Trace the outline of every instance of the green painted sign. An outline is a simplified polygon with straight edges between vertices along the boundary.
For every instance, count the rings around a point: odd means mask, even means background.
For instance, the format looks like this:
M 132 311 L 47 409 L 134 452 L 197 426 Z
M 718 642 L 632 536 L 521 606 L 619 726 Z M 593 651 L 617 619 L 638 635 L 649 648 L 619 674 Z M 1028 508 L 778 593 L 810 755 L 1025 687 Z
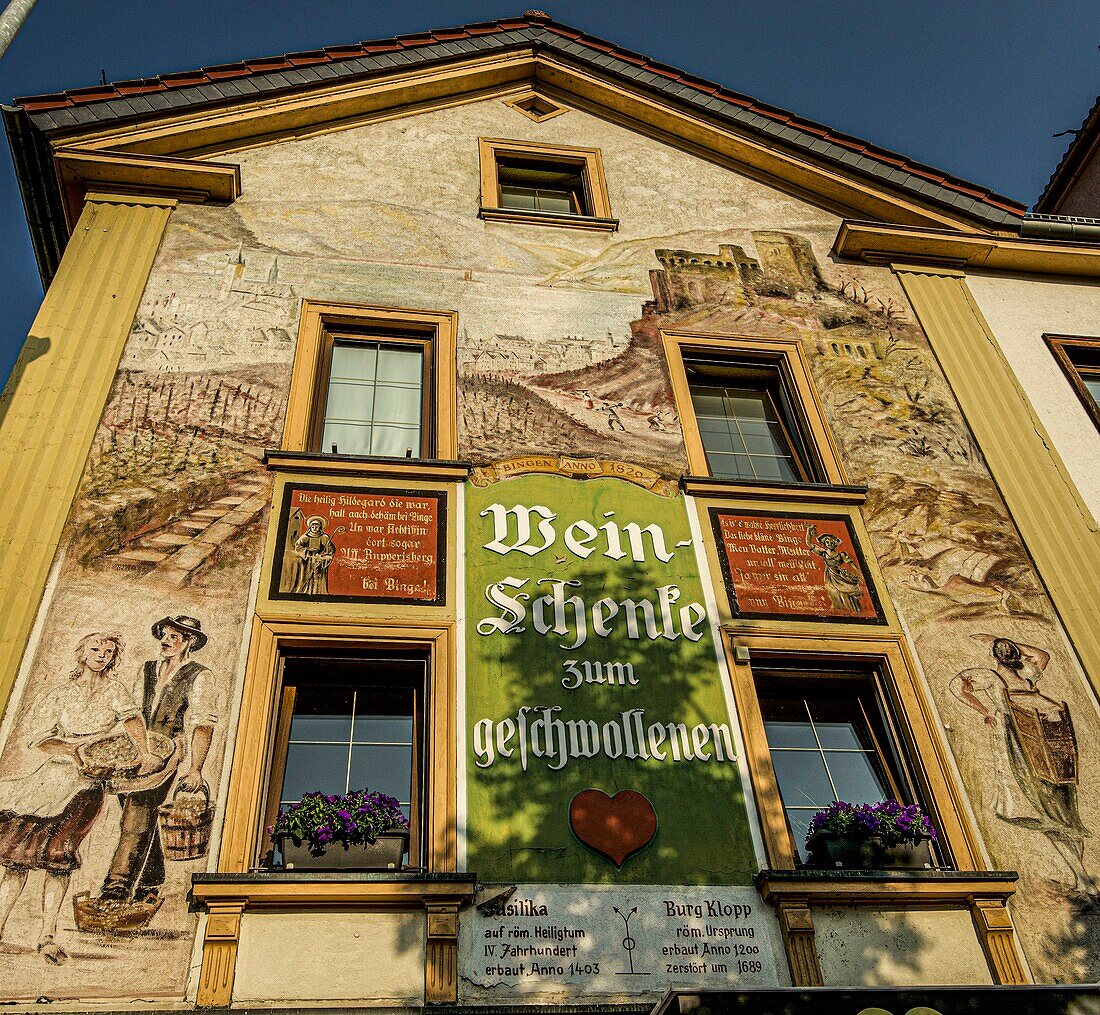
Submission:
M 466 560 L 467 616 L 466 655 L 467 821 L 468 863 L 484 882 L 687 884 L 749 884 L 756 869 L 738 770 L 733 721 L 728 712 L 683 498 L 665 498 L 615 478 L 576 480 L 554 475 L 528 475 L 468 490 Z M 656 832 L 648 809 L 636 794 L 646 797 L 656 818 Z M 611 848 L 599 842 L 601 835 L 619 838 Z

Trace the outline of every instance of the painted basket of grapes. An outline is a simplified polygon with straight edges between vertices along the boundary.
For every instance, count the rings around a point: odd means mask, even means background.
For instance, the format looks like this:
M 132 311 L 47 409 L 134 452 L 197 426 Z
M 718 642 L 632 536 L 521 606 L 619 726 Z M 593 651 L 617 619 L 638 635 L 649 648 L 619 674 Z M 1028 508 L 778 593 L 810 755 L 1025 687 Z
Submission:
M 208 849 L 212 825 L 213 813 L 208 786 L 204 782 L 198 792 L 188 792 L 177 788 L 170 802 L 161 805 L 157 813 L 162 845 L 166 859 L 182 861 L 196 859 L 206 855 Z
M 158 764 L 148 771 L 140 772 L 139 751 L 127 733 L 110 734 L 82 744 L 78 750 L 80 760 L 86 771 L 93 772 L 105 781 L 109 793 L 133 793 L 156 788 L 162 785 L 174 774 L 179 762 L 179 747 L 173 739 L 151 730 L 147 735 L 149 750 L 158 760 Z

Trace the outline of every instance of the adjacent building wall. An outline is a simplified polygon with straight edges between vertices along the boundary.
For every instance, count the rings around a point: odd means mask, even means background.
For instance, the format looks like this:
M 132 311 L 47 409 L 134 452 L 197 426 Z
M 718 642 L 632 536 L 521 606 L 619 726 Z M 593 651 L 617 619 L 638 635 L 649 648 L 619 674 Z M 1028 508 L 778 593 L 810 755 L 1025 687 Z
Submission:
M 1100 339 L 1100 289 L 1084 281 L 1032 279 L 986 273 L 967 273 L 967 284 L 1035 411 L 1049 435 L 1094 519 L 1100 518 L 1100 434 L 1043 339 L 1044 334 L 1083 336 Z

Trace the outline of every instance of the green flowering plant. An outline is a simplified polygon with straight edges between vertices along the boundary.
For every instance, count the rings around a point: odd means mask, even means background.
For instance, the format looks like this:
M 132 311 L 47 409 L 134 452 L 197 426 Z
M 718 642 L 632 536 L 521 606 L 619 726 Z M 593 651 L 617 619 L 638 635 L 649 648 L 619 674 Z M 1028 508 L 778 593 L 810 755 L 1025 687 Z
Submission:
M 924 840 L 937 841 L 937 833 L 929 818 L 917 804 L 903 805 L 892 799 L 872 804 L 853 804 L 839 801 L 814 814 L 810 822 L 807 838 L 807 846 L 818 833 L 829 833 L 840 836 L 850 836 L 865 840 L 877 837 L 884 847 L 892 847 L 907 843 L 915 845 Z
M 306 793 L 300 802 L 279 811 L 276 822 L 267 829 L 272 838 L 289 837 L 299 844 L 305 843 L 313 856 L 322 856 L 330 843 L 340 843 L 346 846 L 374 843 L 379 835 L 393 831 L 409 831 L 409 822 L 402 812 L 397 798 L 364 789 L 341 795 L 327 795 L 320 792 Z

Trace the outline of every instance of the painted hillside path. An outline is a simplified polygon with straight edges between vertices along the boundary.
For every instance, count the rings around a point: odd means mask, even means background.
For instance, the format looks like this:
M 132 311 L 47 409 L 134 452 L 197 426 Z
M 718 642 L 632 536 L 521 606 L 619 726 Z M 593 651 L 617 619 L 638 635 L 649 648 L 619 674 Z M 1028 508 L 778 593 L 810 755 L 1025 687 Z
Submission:
M 262 512 L 268 502 L 269 494 L 261 478 L 247 475 L 235 481 L 226 495 L 209 504 L 144 533 L 119 553 L 105 560 L 121 567 L 143 571 L 142 579 L 164 587 L 180 588 L 189 584 L 192 578 L 211 558 L 222 545 L 231 541 Z

